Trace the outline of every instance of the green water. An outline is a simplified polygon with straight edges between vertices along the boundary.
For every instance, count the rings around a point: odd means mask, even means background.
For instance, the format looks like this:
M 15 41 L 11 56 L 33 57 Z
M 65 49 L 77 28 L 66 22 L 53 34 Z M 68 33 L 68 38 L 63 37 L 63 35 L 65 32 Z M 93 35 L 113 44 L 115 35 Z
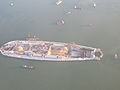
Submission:
M 1 0 L 0 5 L 0 46 L 9 41 L 14 40 L 19 40 L 24 39 L 29 34 L 35 35 L 42 40 L 54 41 L 67 42 L 75 42 L 79 44 L 99 48 L 101 48 L 104 54 L 102 61 L 93 61 L 71 62 L 50 62 L 32 61 L 20 59 L 12 58 L 0 55 L 0 90 L 120 90 L 120 59 L 116 60 L 113 57 L 114 53 L 118 53 L 118 56 L 120 56 L 120 34 L 119 36 L 120 30 L 120 0 L 96 0 L 96 8 L 92 8 L 92 0 L 63 0 L 63 3 L 59 6 L 55 5 L 56 0 L 11 0 L 14 2 L 14 6 L 10 6 L 10 0 Z M 35 66 L 37 68 L 34 70 L 30 70 L 22 69 L 21 66 L 26 64 Z M 56 22 L 62 19 L 65 21 L 65 25 L 56 25 Z M 83 9 L 79 10 L 72 9 L 77 3 Z M 66 13 L 70 11 L 72 13 Z M 94 25 L 91 28 L 90 25 Z

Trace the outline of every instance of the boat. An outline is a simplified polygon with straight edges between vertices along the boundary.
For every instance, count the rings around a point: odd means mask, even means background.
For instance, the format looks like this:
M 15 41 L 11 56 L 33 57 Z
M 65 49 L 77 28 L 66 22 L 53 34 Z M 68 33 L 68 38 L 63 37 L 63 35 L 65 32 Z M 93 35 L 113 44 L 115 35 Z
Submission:
M 62 21 L 58 21 L 57 24 L 58 25 L 64 25 L 65 24 L 64 20 L 60 20 Z
M 18 58 L 34 60 L 47 61 L 76 61 L 93 60 L 101 60 L 102 56 L 103 58 L 103 54 L 101 50 L 102 49 L 97 48 L 89 47 L 81 45 L 79 45 L 75 43 L 70 43 L 56 42 L 44 41 L 36 39 L 34 38 L 36 37 L 29 38 L 31 37 L 27 38 L 27 40 L 18 40 L 10 41 L 1 46 L 0 49 L 1 54 L 6 56 Z
M 22 68 L 29 69 L 35 69 L 35 66 L 29 65 L 23 65 Z
M 75 9 L 81 10 L 83 8 L 80 7 L 75 5 L 74 8 Z
M 58 0 L 56 3 L 56 5 L 58 5 L 62 3 L 62 0 Z
M 96 7 L 96 3 L 93 3 L 93 7 L 95 8 Z
M 14 2 L 10 2 L 10 6 L 14 6 Z

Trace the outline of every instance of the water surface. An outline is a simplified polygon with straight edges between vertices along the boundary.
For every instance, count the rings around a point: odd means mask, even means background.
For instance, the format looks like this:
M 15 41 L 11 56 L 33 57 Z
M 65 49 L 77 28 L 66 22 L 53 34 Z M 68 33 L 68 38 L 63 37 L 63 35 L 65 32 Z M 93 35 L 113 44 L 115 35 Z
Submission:
M 115 60 L 113 57 L 114 53 L 118 53 L 120 57 L 120 34 L 119 36 L 120 30 L 120 19 L 119 21 L 120 15 L 120 0 L 96 0 L 96 8 L 93 8 L 92 0 L 64 0 L 60 6 L 55 5 L 56 0 L 12 0 L 14 1 L 6 0 L 2 0 L 0 3 L 0 46 L 9 41 L 13 40 L 17 40 L 24 39 L 29 34 L 35 35 L 42 40 L 54 41 L 67 42 L 75 42 L 79 44 L 99 48 L 101 48 L 104 54 L 104 58 L 100 61 L 96 61 L 68 62 L 52 62 L 30 61 L 21 59 L 11 58 L 0 55 L 0 90 L 58 90 L 97 90 L 120 90 L 120 60 Z M 29 65 L 33 65 L 37 68 L 34 70 L 26 70 L 19 67 L 25 64 Z M 64 20 L 66 24 L 62 25 L 56 25 L 56 22 L 60 20 Z M 73 8 L 76 4 L 81 7 L 81 10 L 76 10 Z M 15 2 L 13 6 L 10 5 L 11 2 Z

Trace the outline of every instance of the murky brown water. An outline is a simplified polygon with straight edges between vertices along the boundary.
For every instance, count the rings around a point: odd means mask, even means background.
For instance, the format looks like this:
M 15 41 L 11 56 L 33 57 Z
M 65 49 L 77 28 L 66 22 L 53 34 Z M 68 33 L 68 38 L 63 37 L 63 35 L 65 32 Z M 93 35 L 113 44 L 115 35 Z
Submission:
M 82 90 L 119 90 L 120 88 L 120 59 L 116 60 L 113 57 L 114 53 L 118 53 L 118 56 L 120 56 L 120 34 L 119 36 L 120 30 L 120 0 L 96 0 L 96 8 L 93 8 L 92 0 L 64 0 L 60 6 L 55 5 L 56 0 L 11 0 L 13 1 L 7 0 L 1 0 L 0 5 L 0 46 L 5 43 L 12 40 L 23 39 L 29 34 L 36 35 L 42 40 L 54 41 L 67 42 L 75 42 L 79 44 L 88 46 L 101 48 L 104 54 L 104 57 L 102 61 L 98 61 L 68 62 L 47 62 L 31 61 L 7 57 L 0 55 L 0 90 Z M 26 70 L 19 67 L 25 64 L 29 65 L 33 65 L 37 68 L 34 70 Z M 66 24 L 62 25 L 56 25 L 56 22 L 60 20 L 64 20 Z M 72 8 L 77 4 L 82 10 L 77 10 Z M 11 2 L 14 2 L 14 5 L 10 5 Z

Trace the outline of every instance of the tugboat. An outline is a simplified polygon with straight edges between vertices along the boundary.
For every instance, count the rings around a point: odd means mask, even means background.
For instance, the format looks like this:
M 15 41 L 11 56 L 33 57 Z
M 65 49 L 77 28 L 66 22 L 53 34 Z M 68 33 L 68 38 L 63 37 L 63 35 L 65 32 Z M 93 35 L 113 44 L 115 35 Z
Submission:
M 23 65 L 22 68 L 29 69 L 35 69 L 35 66 L 29 65 Z

